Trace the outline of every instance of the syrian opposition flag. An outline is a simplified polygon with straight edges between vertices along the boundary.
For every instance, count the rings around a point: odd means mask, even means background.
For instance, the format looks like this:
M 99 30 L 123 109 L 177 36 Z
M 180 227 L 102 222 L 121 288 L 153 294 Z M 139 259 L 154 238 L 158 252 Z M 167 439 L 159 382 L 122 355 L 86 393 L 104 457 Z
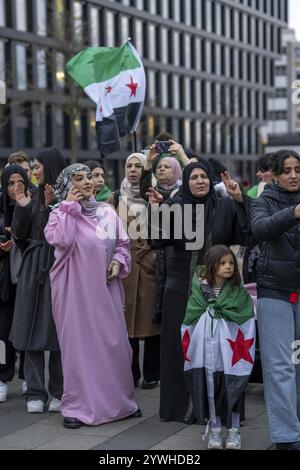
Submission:
M 68 62 L 66 68 L 71 77 L 83 88 L 86 93 L 96 104 L 96 129 L 99 148 L 105 155 L 120 150 L 120 138 L 129 133 L 133 133 L 137 127 L 143 110 L 146 88 L 146 81 L 144 67 L 136 50 L 128 40 L 122 47 L 90 47 L 79 53 Z
M 255 339 L 256 331 L 251 298 L 243 287 L 237 287 L 236 297 L 232 303 L 231 287 L 226 285 L 217 298 L 206 303 L 199 287 L 199 282 L 194 277 L 193 284 L 193 292 L 188 304 L 187 314 L 181 329 L 185 378 L 193 404 L 195 416 L 202 425 L 209 419 L 214 423 L 218 415 L 228 427 L 231 427 L 232 412 L 242 413 L 242 396 L 245 391 L 253 368 L 255 353 Z M 243 313 L 238 316 L 238 309 L 243 309 Z M 233 310 L 235 304 L 237 309 Z

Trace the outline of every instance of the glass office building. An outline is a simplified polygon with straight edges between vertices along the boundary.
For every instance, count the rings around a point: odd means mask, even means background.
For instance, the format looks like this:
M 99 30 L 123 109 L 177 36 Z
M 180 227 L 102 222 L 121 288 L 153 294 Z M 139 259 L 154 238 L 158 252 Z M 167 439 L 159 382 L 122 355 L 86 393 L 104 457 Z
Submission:
M 70 115 L 65 111 L 69 99 L 65 91 L 65 57 L 60 47 L 57 51 L 57 31 L 63 36 L 66 25 L 73 27 L 78 44 L 116 46 L 130 37 L 142 57 L 147 73 L 147 94 L 144 113 L 138 132 L 139 149 L 150 143 L 158 132 L 166 130 L 174 134 L 175 138 L 187 148 L 192 148 L 201 155 L 215 157 L 227 163 L 234 162 L 237 171 L 244 178 L 254 177 L 254 161 L 261 150 L 260 130 L 268 120 L 267 98 L 274 87 L 274 63 L 281 53 L 281 34 L 288 21 L 288 0 L 98 0 L 88 1 L 66 0 L 0 0 L 0 78 L 5 79 L 8 89 L 8 105 L 0 113 L 0 158 L 21 147 L 32 154 L 41 146 L 55 145 L 63 149 L 66 155 L 70 155 Z M 79 160 L 99 157 L 94 128 L 95 113 L 92 101 L 82 97 L 75 122 Z M 119 174 L 123 164 L 114 157 L 107 162 L 112 174 Z M 124 142 L 125 154 L 131 147 L 130 140 Z M 55 30 L 50 25 L 59 19 L 60 24 Z

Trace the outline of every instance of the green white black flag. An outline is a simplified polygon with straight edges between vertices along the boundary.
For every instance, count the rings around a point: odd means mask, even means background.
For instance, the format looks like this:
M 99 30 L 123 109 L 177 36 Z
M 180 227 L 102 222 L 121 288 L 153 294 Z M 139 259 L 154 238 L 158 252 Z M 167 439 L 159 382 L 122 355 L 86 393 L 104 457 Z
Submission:
M 136 50 L 128 40 L 122 47 L 90 47 L 79 53 L 67 63 L 67 71 L 76 82 L 83 88 L 86 93 L 96 104 L 96 129 L 99 148 L 105 155 L 120 150 L 120 138 L 129 133 L 133 133 L 137 128 L 143 109 L 146 87 L 146 81 L 144 67 Z

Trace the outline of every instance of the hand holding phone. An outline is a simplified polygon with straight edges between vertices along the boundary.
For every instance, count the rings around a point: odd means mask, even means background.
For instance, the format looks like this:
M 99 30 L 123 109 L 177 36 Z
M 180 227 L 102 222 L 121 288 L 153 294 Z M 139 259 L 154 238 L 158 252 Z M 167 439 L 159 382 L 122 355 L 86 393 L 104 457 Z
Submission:
M 169 149 L 171 145 L 171 142 L 169 141 L 156 141 L 155 144 L 157 154 L 161 155 L 170 153 L 169 152 Z

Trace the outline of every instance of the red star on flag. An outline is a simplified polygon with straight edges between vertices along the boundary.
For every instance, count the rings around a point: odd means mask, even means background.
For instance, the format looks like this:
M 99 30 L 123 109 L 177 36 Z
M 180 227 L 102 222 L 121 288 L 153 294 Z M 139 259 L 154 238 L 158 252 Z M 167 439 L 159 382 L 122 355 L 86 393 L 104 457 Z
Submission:
M 109 86 L 105 88 L 106 92 L 106 95 L 110 93 L 112 90 L 112 86 Z
M 134 83 L 133 80 L 132 76 L 130 76 L 131 81 L 128 85 L 127 83 L 126 85 L 129 89 L 130 87 L 131 93 L 130 97 L 134 96 L 135 98 L 138 86 L 138 83 Z
M 188 330 L 186 330 L 183 336 L 182 341 L 182 347 L 184 356 L 184 360 L 188 362 L 190 362 L 190 360 L 187 355 L 187 353 L 190 343 L 191 340 L 190 335 Z
M 227 338 L 227 340 L 230 344 L 231 348 L 233 352 L 232 361 L 232 367 L 242 359 L 243 359 L 251 364 L 253 364 L 253 360 L 251 354 L 250 356 L 249 350 L 253 344 L 254 342 L 254 338 L 246 340 L 244 335 L 242 331 L 239 329 L 236 340 L 232 342 L 232 340 Z

